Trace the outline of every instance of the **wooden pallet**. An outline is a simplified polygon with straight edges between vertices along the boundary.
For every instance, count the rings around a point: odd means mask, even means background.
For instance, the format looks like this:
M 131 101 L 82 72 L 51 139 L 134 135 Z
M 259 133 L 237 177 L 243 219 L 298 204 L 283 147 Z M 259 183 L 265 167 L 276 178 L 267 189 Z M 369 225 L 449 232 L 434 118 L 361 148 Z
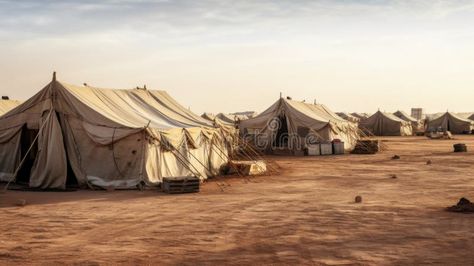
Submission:
M 176 177 L 172 178 L 163 178 L 162 187 L 162 191 L 166 193 L 172 194 L 185 193 L 195 193 L 200 191 L 200 181 L 198 178 L 194 177 Z

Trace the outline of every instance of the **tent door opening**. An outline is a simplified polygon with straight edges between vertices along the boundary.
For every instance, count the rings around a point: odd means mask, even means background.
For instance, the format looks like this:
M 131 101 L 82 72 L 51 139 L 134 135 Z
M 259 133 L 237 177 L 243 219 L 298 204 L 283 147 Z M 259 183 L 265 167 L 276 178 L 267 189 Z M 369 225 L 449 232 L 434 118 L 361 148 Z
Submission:
M 67 146 L 64 140 L 64 138 L 66 134 L 64 131 L 65 126 L 64 123 L 69 123 L 65 120 L 64 116 L 59 115 L 56 111 L 55 114 L 58 119 L 60 125 L 62 129 L 63 137 L 63 144 L 66 151 L 67 172 L 66 187 L 71 188 L 78 188 L 79 184 L 76 177 L 73 169 L 72 168 L 67 150 Z
M 277 118 L 278 126 L 278 127 L 275 138 L 273 141 L 273 147 L 280 148 L 288 148 L 289 136 L 288 129 L 287 120 L 285 115 L 281 115 Z
M 31 177 L 31 171 L 37 156 L 38 150 L 38 141 L 33 142 L 39 131 L 38 129 L 28 129 L 26 123 L 21 130 L 21 135 L 20 140 L 21 144 L 20 151 L 20 158 L 24 157 L 28 151 L 31 145 L 32 146 L 30 151 L 26 157 L 22 165 L 17 174 L 16 181 L 19 184 L 25 185 L 29 185 L 30 175 Z

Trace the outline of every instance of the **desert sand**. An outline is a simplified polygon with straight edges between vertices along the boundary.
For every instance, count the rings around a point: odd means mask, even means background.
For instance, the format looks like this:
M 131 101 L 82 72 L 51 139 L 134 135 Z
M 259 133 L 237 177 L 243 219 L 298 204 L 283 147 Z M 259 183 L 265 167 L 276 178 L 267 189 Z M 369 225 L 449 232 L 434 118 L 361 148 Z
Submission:
M 108 191 L 36 192 L 8 191 L 0 195 L 1 230 L 0 235 L 0 264 L 176 264 L 185 265 L 208 264 L 302 264 L 325 265 L 388 265 L 425 264 L 446 265 L 474 263 L 474 215 L 445 212 L 444 208 L 455 204 L 461 196 L 474 200 L 474 152 L 454 154 L 453 143 L 464 142 L 474 151 L 474 136 L 456 136 L 456 140 L 430 140 L 423 137 L 403 137 L 383 138 L 388 149 L 376 155 L 352 155 L 317 157 L 267 157 L 280 166 L 279 175 L 247 178 L 230 177 L 213 179 L 203 184 L 201 192 L 194 194 L 168 195 L 153 190 L 141 191 Z M 353 203 L 357 195 L 362 196 L 362 203 Z M 26 200 L 26 206 L 15 206 L 22 199 Z M 399 160 L 390 159 L 395 154 L 401 156 Z

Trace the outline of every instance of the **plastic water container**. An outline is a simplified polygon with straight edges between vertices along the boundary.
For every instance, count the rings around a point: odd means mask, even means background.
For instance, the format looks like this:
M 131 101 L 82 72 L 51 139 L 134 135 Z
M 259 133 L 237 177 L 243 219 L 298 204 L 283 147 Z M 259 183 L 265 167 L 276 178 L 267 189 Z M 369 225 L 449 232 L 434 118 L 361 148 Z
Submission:
M 310 156 L 317 156 L 321 155 L 320 149 L 320 145 L 318 144 L 312 144 L 314 145 L 309 145 L 306 150 L 307 151 L 307 155 Z
M 335 155 L 344 154 L 344 142 L 335 142 L 331 145 L 333 145 L 333 152 Z
M 332 143 L 321 143 L 320 145 L 320 149 L 321 155 L 332 155 L 333 153 L 333 147 Z

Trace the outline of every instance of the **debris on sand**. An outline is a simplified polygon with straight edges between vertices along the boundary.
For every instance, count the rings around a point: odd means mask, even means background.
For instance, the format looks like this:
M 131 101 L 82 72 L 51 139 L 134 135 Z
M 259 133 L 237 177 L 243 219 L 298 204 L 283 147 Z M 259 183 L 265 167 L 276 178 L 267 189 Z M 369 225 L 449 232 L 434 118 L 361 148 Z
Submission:
M 20 200 L 16 201 L 15 205 L 21 207 L 22 207 L 26 206 L 27 202 L 25 199 L 18 199 Z
M 400 156 L 398 155 L 394 155 L 392 158 L 392 160 L 399 160 L 400 158 Z
M 456 144 L 453 145 L 454 149 L 454 152 L 467 152 L 467 148 L 466 144 L 460 143 Z
M 362 201 L 362 197 L 359 195 L 355 197 L 355 203 L 361 203 Z
M 447 208 L 447 211 L 453 212 L 470 213 L 474 213 L 474 203 L 471 202 L 467 199 L 463 197 L 464 198 L 461 198 L 457 204 Z
M 429 159 L 426 163 L 427 165 L 431 165 L 432 163 L 431 159 L 430 161 Z
M 379 140 L 358 140 L 354 149 L 351 153 L 354 154 L 374 154 L 380 151 L 381 146 Z
M 453 139 L 452 133 L 449 131 L 441 131 L 437 132 L 431 132 L 427 134 L 427 137 L 431 139 Z
M 396 179 L 397 177 L 397 175 L 396 174 L 392 174 L 389 176 L 393 179 Z

